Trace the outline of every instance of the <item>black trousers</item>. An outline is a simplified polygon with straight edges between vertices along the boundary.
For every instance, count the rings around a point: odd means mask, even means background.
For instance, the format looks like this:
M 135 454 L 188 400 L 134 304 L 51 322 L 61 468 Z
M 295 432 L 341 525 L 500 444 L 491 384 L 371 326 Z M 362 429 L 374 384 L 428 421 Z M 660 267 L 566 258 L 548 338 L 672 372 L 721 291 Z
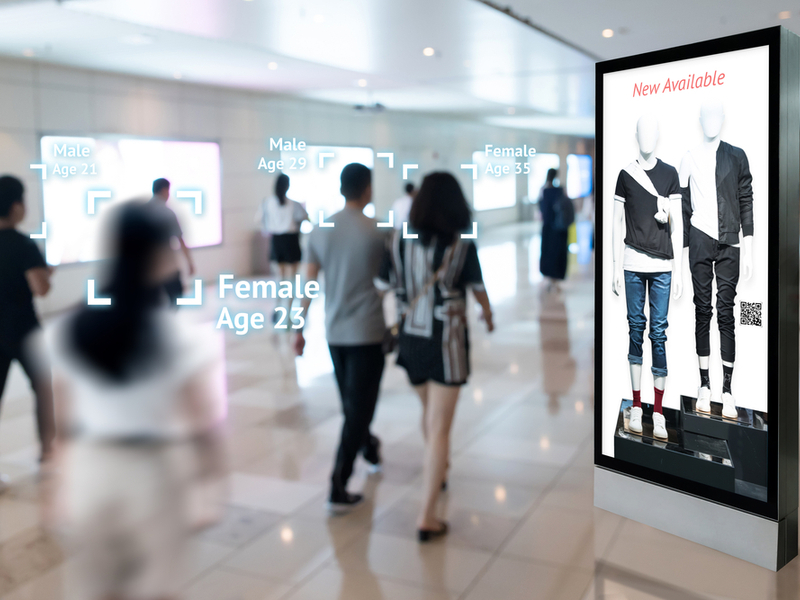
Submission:
M 712 306 L 712 284 L 716 275 L 717 297 L 716 302 L 718 327 L 720 334 L 721 357 L 723 361 L 733 363 L 735 359 L 735 329 L 734 304 L 740 269 L 740 248 L 720 243 L 692 226 L 689 233 L 689 259 L 694 293 L 696 349 L 698 356 L 710 356 L 710 325 L 713 313 Z
M 55 433 L 51 373 L 44 357 L 36 356 L 25 340 L 0 340 L 0 399 L 2 398 L 9 371 L 13 360 L 17 360 L 28 378 L 35 395 L 37 429 L 43 452 L 50 452 Z
M 344 418 L 339 445 L 331 480 L 333 489 L 339 491 L 345 491 L 359 450 L 366 450 L 373 443 L 369 428 L 373 418 L 380 388 L 380 383 L 385 364 L 385 359 L 381 344 L 346 346 L 329 345 L 336 379 L 340 393 Z
M 173 276 L 164 282 L 163 288 L 167 294 L 172 309 L 177 309 L 177 299 L 183 296 L 184 290 L 180 271 L 177 271 Z

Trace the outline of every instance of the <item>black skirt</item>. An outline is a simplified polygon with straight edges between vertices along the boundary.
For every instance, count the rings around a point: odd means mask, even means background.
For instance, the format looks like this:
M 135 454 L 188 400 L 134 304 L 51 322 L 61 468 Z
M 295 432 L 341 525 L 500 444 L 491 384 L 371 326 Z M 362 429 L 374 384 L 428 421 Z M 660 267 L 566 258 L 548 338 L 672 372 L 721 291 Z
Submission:
M 280 263 L 288 263 L 292 264 L 301 262 L 300 233 L 286 233 L 284 234 L 273 234 L 271 242 L 271 260 Z
M 465 322 L 459 319 L 450 321 L 448 328 L 442 321 L 435 321 L 432 338 L 425 338 L 401 332 L 399 340 L 399 350 L 396 364 L 406 370 L 410 384 L 415 387 L 431 381 L 448 386 L 461 386 L 466 384 L 470 373 L 470 348 L 468 332 Z

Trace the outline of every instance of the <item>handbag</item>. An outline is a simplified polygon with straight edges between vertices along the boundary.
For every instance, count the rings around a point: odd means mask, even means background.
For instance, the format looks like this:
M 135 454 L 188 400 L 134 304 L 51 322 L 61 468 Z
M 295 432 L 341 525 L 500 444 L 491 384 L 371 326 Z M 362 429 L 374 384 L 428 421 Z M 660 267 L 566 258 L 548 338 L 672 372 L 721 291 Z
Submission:
M 420 290 L 418 294 L 411 300 L 406 308 L 399 316 L 397 322 L 386 328 L 382 342 L 382 347 L 384 354 L 391 354 L 398 348 L 400 333 L 406 318 L 414 309 L 419 300 L 426 295 L 432 286 L 436 284 L 447 271 L 450 265 L 452 257 L 452 252 L 447 261 L 443 261 L 442 264 Z

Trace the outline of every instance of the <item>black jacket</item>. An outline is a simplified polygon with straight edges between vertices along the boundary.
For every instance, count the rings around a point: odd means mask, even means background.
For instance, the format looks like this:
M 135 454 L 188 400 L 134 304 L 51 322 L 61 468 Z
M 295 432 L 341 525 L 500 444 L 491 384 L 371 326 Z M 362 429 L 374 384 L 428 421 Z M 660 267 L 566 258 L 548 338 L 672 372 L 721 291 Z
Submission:
M 752 186 L 752 179 L 746 154 L 742 149 L 721 141 L 716 153 L 716 186 L 717 190 L 719 242 L 723 244 L 732 245 L 739 243 L 739 233 L 740 229 L 745 237 L 753 235 Z M 684 248 L 689 246 L 690 221 L 692 214 L 690 187 L 681 188 L 684 220 Z

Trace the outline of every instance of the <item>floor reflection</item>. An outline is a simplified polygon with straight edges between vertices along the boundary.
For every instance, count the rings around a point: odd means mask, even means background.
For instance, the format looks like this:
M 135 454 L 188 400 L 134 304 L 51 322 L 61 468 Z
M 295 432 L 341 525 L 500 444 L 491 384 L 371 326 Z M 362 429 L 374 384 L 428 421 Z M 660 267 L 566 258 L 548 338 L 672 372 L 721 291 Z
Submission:
M 456 416 L 449 484 L 440 509 L 453 528 L 448 538 L 422 547 L 416 541 L 414 523 L 421 496 L 422 441 L 419 431 L 420 406 L 400 369 L 388 365 L 373 431 L 384 440 L 384 474 L 371 476 L 359 461 L 352 486 L 366 489 L 367 503 L 348 517 L 329 519 L 324 511 L 328 480 L 341 424 L 339 404 L 322 331 L 322 302 L 312 304 L 306 360 L 293 361 L 286 336 L 261 332 L 225 336 L 230 444 L 230 493 L 222 523 L 196 537 L 184 584 L 188 600 L 517 600 L 543 598 L 564 600 L 682 598 L 797 599 L 800 574 L 796 559 L 778 575 L 593 507 L 593 290 L 591 265 L 574 265 L 561 293 L 545 293 L 538 270 L 539 240 L 533 224 L 482 231 L 479 244 L 489 292 L 496 305 L 498 330 L 489 337 L 476 322 L 473 327 L 473 379 L 463 392 Z M 0 471 L 11 475 L 12 489 L 0 497 L 0 597 L 4 600 L 66 600 L 60 590 L 67 558 L 40 525 L 35 437 L 29 397 L 22 375 L 14 374 L 0 420 Z M 220 308 L 211 302 L 203 309 L 212 320 Z
M 539 321 L 540 327 L 540 344 L 542 360 L 542 372 L 544 380 L 544 390 L 548 397 L 548 408 L 551 414 L 557 414 L 560 409 L 560 397 L 571 389 L 576 375 L 576 363 L 571 354 L 569 323 L 566 305 L 563 292 L 542 290 L 541 295 L 541 301 Z

